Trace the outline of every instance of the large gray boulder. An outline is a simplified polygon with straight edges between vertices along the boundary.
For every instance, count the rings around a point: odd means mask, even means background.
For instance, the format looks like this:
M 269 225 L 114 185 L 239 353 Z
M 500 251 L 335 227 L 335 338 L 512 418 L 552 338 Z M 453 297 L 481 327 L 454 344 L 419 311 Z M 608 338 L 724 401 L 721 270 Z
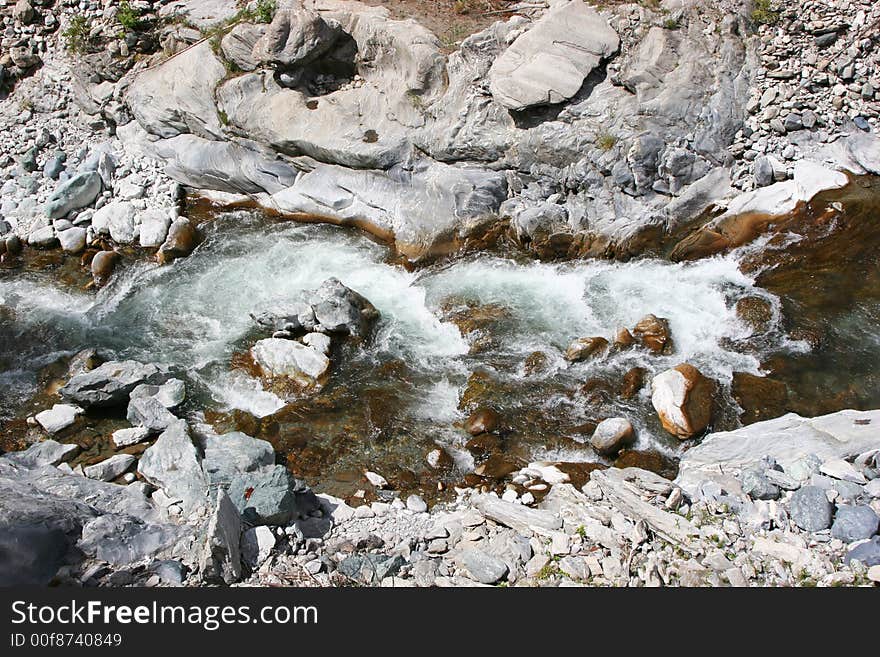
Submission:
M 251 71 L 258 67 L 259 62 L 253 55 L 254 47 L 266 31 L 265 26 L 246 23 L 240 23 L 232 28 L 221 40 L 221 49 L 224 57 L 231 62 L 239 69 L 243 71 Z
M 554 6 L 538 20 L 533 27 L 517 38 L 495 62 L 489 72 L 489 86 L 495 100 L 510 110 L 520 111 L 531 107 L 559 103 L 572 98 L 581 88 L 586 78 L 602 61 L 616 52 L 619 45 L 619 36 L 598 13 L 581 0 L 572 1 Z
M 207 482 L 201 466 L 198 452 L 190 437 L 188 426 L 184 420 L 177 420 L 166 429 L 158 438 L 142 455 L 138 465 L 138 472 L 149 482 L 165 491 L 168 496 L 181 501 L 185 512 L 189 512 L 207 503 Z
M 45 207 L 46 216 L 51 219 L 62 218 L 72 211 L 90 205 L 100 193 L 102 186 L 101 177 L 95 172 L 87 171 L 76 175 L 59 185 L 46 202 Z
M 205 544 L 200 557 L 200 569 L 203 577 L 209 581 L 217 580 L 230 585 L 240 579 L 242 573 L 240 545 L 242 528 L 240 513 L 225 491 L 221 490 L 218 494 L 216 504 L 207 528 Z
M 320 287 L 311 294 L 308 300 L 313 309 L 317 321 L 324 330 L 331 333 L 341 333 L 362 337 L 368 333 L 379 314 L 375 307 L 364 297 L 355 291 L 347 287 L 335 278 L 329 278 L 322 283 Z
M 124 404 L 133 390 L 138 386 L 145 383 L 154 384 L 159 383 L 168 377 L 154 364 L 146 364 L 131 360 L 125 361 L 109 361 L 92 370 L 76 374 L 59 391 L 62 397 L 85 407 L 103 407 Z
M 791 518 L 797 526 L 806 531 L 814 532 L 828 529 L 831 525 L 834 509 L 824 490 L 815 486 L 804 486 L 793 493 L 790 503 L 790 514 Z
M 329 23 L 317 12 L 294 3 L 288 3 L 276 11 L 271 23 L 253 47 L 253 56 L 258 62 L 286 67 L 308 64 L 329 50 L 340 33 L 340 25 L 331 19 Z
M 231 499 L 247 521 L 253 525 L 267 524 L 272 525 L 286 525 L 320 506 L 316 497 L 305 484 L 295 479 L 284 466 L 277 465 L 256 471 L 240 474 L 231 481 L 228 492 Z
M 202 440 L 204 456 L 202 466 L 208 481 L 212 485 L 228 486 L 237 475 L 254 471 L 275 464 L 275 453 L 271 444 L 266 441 L 253 438 L 239 431 L 226 434 L 206 437 Z

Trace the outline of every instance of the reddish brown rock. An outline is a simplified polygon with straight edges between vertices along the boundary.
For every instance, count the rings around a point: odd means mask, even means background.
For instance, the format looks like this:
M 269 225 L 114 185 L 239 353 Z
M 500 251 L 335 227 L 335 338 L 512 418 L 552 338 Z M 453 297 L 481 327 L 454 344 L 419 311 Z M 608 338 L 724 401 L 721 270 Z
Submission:
M 732 394 L 737 403 L 743 410 L 740 420 L 745 424 L 749 424 L 759 421 L 772 419 L 781 416 L 787 411 L 788 391 L 787 386 L 783 382 L 767 377 L 763 377 L 741 372 L 734 372 L 732 383 Z
M 166 264 L 178 258 L 188 256 L 194 249 L 196 245 L 197 235 L 196 229 L 189 220 L 185 218 L 181 218 L 174 221 L 169 228 L 167 236 L 163 243 L 159 248 L 157 255 L 158 261 L 162 264 Z
M 667 354 L 672 352 L 672 340 L 668 320 L 664 318 L 659 318 L 652 314 L 649 314 L 638 322 L 634 328 L 632 333 L 639 343 L 655 354 Z
M 647 369 L 640 367 L 635 367 L 626 372 L 623 378 L 620 393 L 621 397 L 625 399 L 631 399 L 637 395 L 644 385 L 644 379 Z
M 490 433 L 498 427 L 500 419 L 497 413 L 493 410 L 489 408 L 480 408 L 469 416 L 465 422 L 465 430 L 472 435 L 475 436 L 485 433 Z
M 652 382 L 652 403 L 665 430 L 681 439 L 690 438 L 704 430 L 712 420 L 714 405 L 715 382 L 703 375 L 697 368 L 685 363 L 657 375 Z
M 577 362 L 582 361 L 594 356 L 600 355 L 606 352 L 609 346 L 608 340 L 602 337 L 589 337 L 587 338 L 580 338 L 571 343 L 566 351 L 565 356 L 566 360 L 573 362 Z
M 105 283 L 110 277 L 120 257 L 118 253 L 114 251 L 100 251 L 94 255 L 90 264 L 91 272 L 95 283 L 99 285 Z
M 627 348 L 635 343 L 635 340 L 632 334 L 626 327 L 618 329 L 613 342 L 613 347 L 618 350 Z

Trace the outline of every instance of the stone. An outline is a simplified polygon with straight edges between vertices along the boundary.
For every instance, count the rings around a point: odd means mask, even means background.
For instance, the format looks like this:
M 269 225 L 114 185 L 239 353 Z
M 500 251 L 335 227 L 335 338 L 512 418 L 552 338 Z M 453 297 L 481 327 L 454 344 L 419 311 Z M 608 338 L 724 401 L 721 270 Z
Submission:
M 303 483 L 298 481 L 281 464 L 252 472 L 241 473 L 231 481 L 228 492 L 233 502 L 248 522 L 252 524 L 286 525 L 301 516 L 306 516 L 310 511 L 320 507 L 317 498 Z
M 847 505 L 838 507 L 831 529 L 832 536 L 848 543 L 869 538 L 877 533 L 879 520 L 874 510 L 868 506 L 854 506 Z
M 681 439 L 687 439 L 704 430 L 710 424 L 713 414 L 715 383 L 704 376 L 694 367 L 688 364 L 682 364 L 656 376 L 652 381 L 652 403 L 659 416 L 664 429 Z
M 337 569 L 339 573 L 352 580 L 364 585 L 378 584 L 387 577 L 392 577 L 399 572 L 405 563 L 404 559 L 401 555 L 392 556 L 380 554 L 366 553 L 368 554 L 356 554 L 348 556 L 339 563 Z
M 36 414 L 35 419 L 46 432 L 53 435 L 74 424 L 78 415 L 80 415 L 83 411 L 80 407 L 72 405 L 62 404 L 55 404 L 52 408 Z
M 46 202 L 45 207 L 46 216 L 52 219 L 64 217 L 73 210 L 79 209 L 91 204 L 101 191 L 102 183 L 99 175 L 94 172 L 84 172 L 76 175 L 59 185 Z
M 534 25 L 515 40 L 493 63 L 488 74 L 489 88 L 495 100 L 509 110 L 520 111 L 531 107 L 559 103 L 572 98 L 581 88 L 586 78 L 602 61 L 617 52 L 620 38 L 602 17 L 581 0 L 574 0 L 551 7 Z
M 849 549 L 843 561 L 848 564 L 854 560 L 859 561 L 865 565 L 871 567 L 880 565 L 880 536 L 875 536 L 869 540 L 861 543 Z
M 140 246 L 146 248 L 152 248 L 161 246 L 165 241 L 167 237 L 169 228 L 172 222 L 167 213 L 161 210 L 149 210 L 144 212 L 140 215 L 139 236 Z
M 793 493 L 790 501 L 789 512 L 792 521 L 803 530 L 813 532 L 822 531 L 831 527 L 833 512 L 833 506 L 828 499 L 823 489 L 813 486 L 804 486 Z
M 203 469 L 211 485 L 227 486 L 238 475 L 259 470 L 274 465 L 275 459 L 275 452 L 271 444 L 266 441 L 257 439 L 240 432 L 233 432 L 226 434 L 206 437 L 203 441 Z
M 32 231 L 28 234 L 27 239 L 29 245 L 38 248 L 50 248 L 55 246 L 57 242 L 57 236 L 53 226 L 45 226 Z
M 188 256 L 194 249 L 196 245 L 197 234 L 195 228 L 187 218 L 179 218 L 172 222 L 168 229 L 166 238 L 159 248 L 157 256 L 160 263 L 165 264 L 179 258 Z
M 256 365 L 260 367 L 263 376 L 270 377 L 284 377 L 291 380 L 304 387 L 312 387 L 320 384 L 330 367 L 330 362 L 326 355 L 316 349 L 291 340 L 272 338 L 268 338 L 257 342 L 251 349 L 251 355 Z
M 355 291 L 347 287 L 335 278 L 329 278 L 323 282 L 321 286 L 310 295 L 308 300 L 313 309 L 317 321 L 324 330 L 331 333 L 341 333 L 361 337 L 366 336 L 379 314 L 373 305 L 365 298 Z
M 87 232 L 85 228 L 74 226 L 62 231 L 57 232 L 56 236 L 63 250 L 69 253 L 80 253 L 85 249 L 86 243 L 86 236 Z
M 200 570 L 209 582 L 215 580 L 230 584 L 239 580 L 242 574 L 240 545 L 241 541 L 241 520 L 239 512 L 224 489 L 218 492 L 217 501 L 207 527 L 205 544 L 200 557 Z
M 328 23 L 318 12 L 291 4 L 278 9 L 271 23 L 253 47 L 253 58 L 259 62 L 289 68 L 293 66 L 302 66 L 313 61 L 329 50 L 339 35 L 341 26 L 331 19 Z
M 119 254 L 114 251 L 105 251 L 97 252 L 93 257 L 90 266 L 93 279 L 97 284 L 102 284 L 108 280 L 120 258 Z
M 246 23 L 239 23 L 226 33 L 223 37 L 220 44 L 224 57 L 242 71 L 251 71 L 258 67 L 258 61 L 253 55 L 254 47 L 266 30 L 263 26 Z
M 132 396 L 127 408 L 126 418 L 132 425 L 149 429 L 152 433 L 159 433 L 177 422 L 178 418 L 172 413 L 155 397 L 147 396 Z
M 242 534 L 241 541 L 241 553 L 244 561 L 252 570 L 257 568 L 267 560 L 276 544 L 276 538 L 274 532 L 269 528 L 265 526 L 259 526 L 248 529 Z
M 773 484 L 764 473 L 762 469 L 748 469 L 743 472 L 741 476 L 742 484 L 742 491 L 754 499 L 763 500 L 773 500 L 778 499 L 780 494 L 779 487 Z
M 481 550 L 477 549 L 468 549 L 463 551 L 460 558 L 463 565 L 471 577 L 480 583 L 490 585 L 495 584 L 506 576 L 509 569 L 506 563 L 500 559 Z
M 600 337 L 591 337 L 587 338 L 579 338 L 570 344 L 565 353 L 566 360 L 573 362 L 579 362 L 589 358 L 607 352 L 609 345 L 607 339 Z
M 649 349 L 652 353 L 659 354 L 666 354 L 671 353 L 673 345 L 668 320 L 664 318 L 659 318 L 652 314 L 649 314 L 638 322 L 633 329 L 632 334 L 640 344 Z
M 633 426 L 626 418 L 608 418 L 598 424 L 590 440 L 590 444 L 597 453 L 603 456 L 614 455 L 622 449 L 634 443 L 636 438 Z
M 206 504 L 207 483 L 201 465 L 198 452 L 190 437 L 187 423 L 183 420 L 177 420 L 168 427 L 148 449 L 144 451 L 138 465 L 138 472 L 150 483 L 162 489 L 171 497 L 181 500 L 186 514 Z
M 563 524 L 562 519 L 552 513 L 536 509 L 532 509 L 519 504 L 506 502 L 489 495 L 479 495 L 474 498 L 473 504 L 485 517 L 526 535 L 533 533 L 545 533 L 561 529 Z
M 92 216 L 91 225 L 95 232 L 102 235 L 111 235 L 111 226 L 116 226 L 116 230 L 118 235 L 126 230 L 133 231 L 136 223 L 136 208 L 131 202 L 125 201 L 111 201 L 96 210 Z
M 418 495 L 412 494 L 407 497 L 406 503 L 406 507 L 410 510 L 417 513 L 425 513 L 428 509 L 427 503 Z
M 836 459 L 822 463 L 819 469 L 821 473 L 834 478 L 858 484 L 863 484 L 867 483 L 864 475 L 855 469 L 853 465 L 842 459 Z
M 133 427 L 113 431 L 112 438 L 114 444 L 117 448 L 130 446 L 147 440 L 152 434 L 151 430 L 144 427 Z
M 176 378 L 171 378 L 159 385 L 152 385 L 142 384 L 136 387 L 130 394 L 130 399 L 150 397 L 155 398 L 161 405 L 167 409 L 175 409 L 185 401 L 186 391 L 184 382 Z
M 56 466 L 76 456 L 81 448 L 75 444 L 62 444 L 50 439 L 46 439 L 35 444 L 20 452 L 10 453 L 0 457 L 27 469 L 35 469 L 47 466 Z
M 144 383 L 158 383 L 167 377 L 154 365 L 127 360 L 125 361 L 109 361 L 89 371 L 76 374 L 59 391 L 62 397 L 85 407 L 104 407 L 125 404 L 134 388 Z
M 329 356 L 332 342 L 330 337 L 326 334 L 313 332 L 302 337 L 302 343 L 326 355 Z
M 103 481 L 111 481 L 128 471 L 137 460 L 135 456 L 127 454 L 117 454 L 96 464 L 85 467 L 84 472 L 87 477 Z
M 464 427 L 467 432 L 473 436 L 493 432 L 498 426 L 500 421 L 500 417 L 493 409 L 487 408 L 479 408 L 466 419 Z

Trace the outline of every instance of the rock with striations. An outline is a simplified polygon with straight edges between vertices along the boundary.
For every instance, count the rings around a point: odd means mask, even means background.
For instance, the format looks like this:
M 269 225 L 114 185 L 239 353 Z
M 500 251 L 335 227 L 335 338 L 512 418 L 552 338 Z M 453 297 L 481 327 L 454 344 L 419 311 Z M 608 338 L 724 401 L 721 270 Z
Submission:
M 84 472 L 85 476 L 102 481 L 111 481 L 128 471 L 137 460 L 135 456 L 128 454 L 117 454 L 109 458 L 84 468 Z
M 320 287 L 311 294 L 308 300 L 313 309 L 317 321 L 324 331 L 331 333 L 341 333 L 356 336 L 366 336 L 379 314 L 375 307 L 362 295 L 346 286 L 336 278 L 329 278 L 322 283 Z
M 656 376 L 652 381 L 652 403 L 659 416 L 664 429 L 681 439 L 687 439 L 704 430 L 710 423 L 713 413 L 715 385 L 713 381 L 705 376 L 696 368 L 688 364 L 681 364 Z
M 317 12 L 294 4 L 290 4 L 277 10 L 270 25 L 254 45 L 252 55 L 257 62 L 285 67 L 302 66 L 313 61 L 330 49 L 340 34 L 340 25 L 332 20 L 326 20 Z
M 168 377 L 154 364 L 146 364 L 131 360 L 125 361 L 111 361 L 103 364 L 92 370 L 76 374 L 59 391 L 63 398 L 85 407 L 104 407 L 125 404 L 133 390 L 143 383 L 156 384 Z
M 203 576 L 209 581 L 221 581 L 227 584 L 231 584 L 239 580 L 242 574 L 240 545 L 242 528 L 240 513 L 224 490 L 219 490 L 216 503 L 207 528 L 205 544 L 200 557 L 200 569 Z

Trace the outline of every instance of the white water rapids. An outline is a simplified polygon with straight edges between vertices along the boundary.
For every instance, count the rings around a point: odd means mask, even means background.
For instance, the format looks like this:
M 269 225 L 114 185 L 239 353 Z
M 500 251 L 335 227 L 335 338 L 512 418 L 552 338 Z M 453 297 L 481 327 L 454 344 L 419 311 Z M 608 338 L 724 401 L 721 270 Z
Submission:
M 617 263 L 596 260 L 549 264 L 481 255 L 411 273 L 385 262 L 386 249 L 357 233 L 326 226 L 266 223 L 245 213 L 233 213 L 210 223 L 206 240 L 192 256 L 164 267 L 142 261 L 119 269 L 111 285 L 97 292 L 64 290 L 48 276 L 5 272 L 0 279 L 0 307 L 13 310 L 13 323 L 5 316 L 0 352 L 2 403 L 11 407 L 34 391 L 36 369 L 62 354 L 93 346 L 106 358 L 130 358 L 166 364 L 184 372 L 221 409 L 238 408 L 262 417 L 279 409 L 283 403 L 243 373 L 230 373 L 229 360 L 253 327 L 251 315 L 334 276 L 372 301 L 382 314 L 377 336 L 359 357 L 378 362 L 396 357 L 420 374 L 407 406 L 397 411 L 417 422 L 448 425 L 459 417 L 458 397 L 470 371 L 499 362 L 522 362 L 532 351 L 546 351 L 554 365 L 545 377 L 562 376 L 582 381 L 598 373 L 641 365 L 653 373 L 686 361 L 725 383 L 734 371 L 758 372 L 760 353 L 740 354 L 730 343 L 747 338 L 751 330 L 736 317 L 735 302 L 744 295 L 764 296 L 778 309 L 778 301 L 739 271 L 735 257 L 727 256 L 680 264 L 648 259 Z M 648 312 L 669 320 L 675 345 L 674 355 L 648 359 L 640 350 L 623 351 L 607 360 L 568 365 L 561 354 L 574 338 L 601 335 L 610 339 L 620 326 L 631 327 Z M 469 345 L 453 324 L 441 321 L 440 305 L 450 297 L 503 305 L 510 313 L 490 352 L 469 356 Z M 642 446 L 655 442 L 650 426 L 634 417 Z M 779 346 L 785 337 L 775 332 L 768 346 Z M 346 363 L 339 364 L 333 376 L 345 376 Z M 521 370 L 504 373 L 506 377 L 521 377 Z

